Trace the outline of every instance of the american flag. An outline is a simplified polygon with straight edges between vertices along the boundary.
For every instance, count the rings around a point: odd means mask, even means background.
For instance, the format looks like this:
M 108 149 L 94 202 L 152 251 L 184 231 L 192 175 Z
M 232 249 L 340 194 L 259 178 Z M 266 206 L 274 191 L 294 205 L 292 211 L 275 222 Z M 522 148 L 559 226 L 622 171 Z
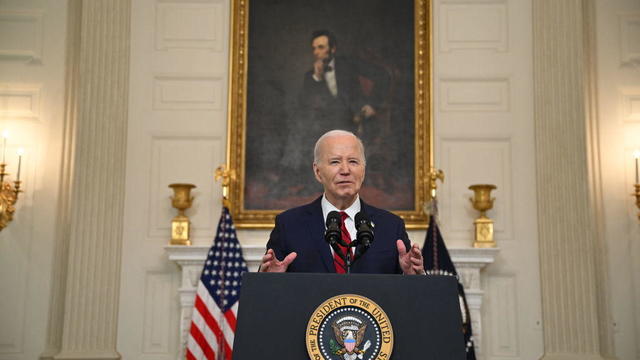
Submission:
M 241 283 L 241 277 L 243 273 L 248 271 L 228 208 L 223 207 L 216 236 L 213 245 L 210 249 L 198 284 L 189 336 L 187 343 L 186 360 L 199 360 L 203 359 L 212 360 L 232 360 L 232 349 L 234 338 Z

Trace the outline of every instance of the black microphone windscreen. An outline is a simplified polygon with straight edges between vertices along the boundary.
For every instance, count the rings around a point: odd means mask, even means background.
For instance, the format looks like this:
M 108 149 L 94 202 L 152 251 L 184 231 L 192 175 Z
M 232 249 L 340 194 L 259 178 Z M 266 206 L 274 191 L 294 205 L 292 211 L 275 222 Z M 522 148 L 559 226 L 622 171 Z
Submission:
M 358 212 L 356 215 L 354 220 L 357 228 L 362 224 L 364 223 L 369 224 L 370 221 L 368 216 L 366 213 L 362 212 Z
M 327 215 L 326 224 L 328 226 L 331 224 L 337 224 L 339 227 L 341 223 L 341 216 L 339 212 L 337 211 L 332 211 Z

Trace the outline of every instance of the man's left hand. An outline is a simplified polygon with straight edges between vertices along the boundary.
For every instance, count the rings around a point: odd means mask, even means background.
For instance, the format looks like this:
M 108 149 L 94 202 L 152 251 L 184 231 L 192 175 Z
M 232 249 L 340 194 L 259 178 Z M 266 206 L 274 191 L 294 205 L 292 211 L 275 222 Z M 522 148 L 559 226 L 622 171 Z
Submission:
M 397 240 L 397 247 L 399 255 L 399 260 L 400 266 L 404 274 L 408 275 L 413 274 L 425 274 L 424 265 L 422 253 L 419 244 L 414 243 L 408 252 L 403 241 L 401 240 Z

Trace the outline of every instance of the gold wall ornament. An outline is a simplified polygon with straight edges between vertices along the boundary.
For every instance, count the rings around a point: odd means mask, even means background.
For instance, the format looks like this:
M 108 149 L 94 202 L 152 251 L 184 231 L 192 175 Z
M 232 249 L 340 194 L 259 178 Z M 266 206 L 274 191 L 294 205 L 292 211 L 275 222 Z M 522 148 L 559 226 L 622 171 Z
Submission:
M 473 248 L 492 248 L 497 247 L 493 237 L 494 233 L 493 220 L 486 216 L 486 212 L 492 208 L 495 198 L 491 198 L 491 191 L 496 189 L 496 185 L 486 184 L 476 184 L 469 186 L 469 189 L 474 191 L 474 196 L 470 200 L 474 208 L 480 212 L 480 216 L 474 221 L 475 231 L 475 240 L 473 244 Z
M 214 175 L 214 179 L 217 183 L 217 181 L 222 180 L 223 198 L 222 197 L 223 206 L 228 208 L 231 212 L 231 208 L 229 198 L 229 188 L 232 180 L 235 180 L 235 171 L 227 169 L 226 165 L 220 165 L 215 171 Z
M 173 207 L 179 210 L 179 214 L 172 219 L 171 236 L 170 245 L 191 245 L 189 234 L 190 234 L 190 222 L 188 217 L 183 213 L 192 206 L 193 198 L 191 195 L 191 189 L 196 188 L 195 184 L 175 183 L 168 186 L 174 190 L 174 196 L 171 198 Z
M 6 171 L 5 155 L 6 151 L 6 141 L 8 137 L 6 129 L 3 133 L 3 146 L 2 163 L 0 163 L 0 231 L 4 229 L 13 219 L 16 208 L 15 208 L 20 192 L 22 192 L 21 187 L 20 175 L 21 171 L 21 163 L 24 152 L 22 148 L 18 150 L 18 168 L 16 178 L 12 185 L 10 181 L 5 181 L 5 177 L 9 175 Z
M 443 171 L 439 169 L 431 168 L 430 172 L 429 173 L 429 186 L 431 195 L 431 199 L 435 198 L 436 196 L 437 184 L 437 180 L 440 180 L 443 184 L 445 180 L 445 176 Z

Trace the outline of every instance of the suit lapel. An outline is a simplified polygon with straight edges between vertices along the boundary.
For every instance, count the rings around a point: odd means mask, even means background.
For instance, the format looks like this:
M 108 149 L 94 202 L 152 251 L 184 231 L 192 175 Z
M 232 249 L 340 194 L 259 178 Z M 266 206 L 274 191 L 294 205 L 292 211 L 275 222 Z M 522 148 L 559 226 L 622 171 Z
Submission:
M 375 228 L 375 217 L 377 213 L 376 208 L 374 208 L 367 204 L 361 199 L 360 198 L 361 204 L 361 211 L 368 215 L 370 220 L 374 226 Z
M 327 272 L 335 272 L 335 268 L 331 251 L 328 244 L 324 241 L 324 234 L 325 230 L 324 219 L 322 212 L 321 201 L 322 196 L 312 203 L 311 203 L 307 212 L 307 227 L 309 230 L 309 237 L 315 245 L 325 267 Z

